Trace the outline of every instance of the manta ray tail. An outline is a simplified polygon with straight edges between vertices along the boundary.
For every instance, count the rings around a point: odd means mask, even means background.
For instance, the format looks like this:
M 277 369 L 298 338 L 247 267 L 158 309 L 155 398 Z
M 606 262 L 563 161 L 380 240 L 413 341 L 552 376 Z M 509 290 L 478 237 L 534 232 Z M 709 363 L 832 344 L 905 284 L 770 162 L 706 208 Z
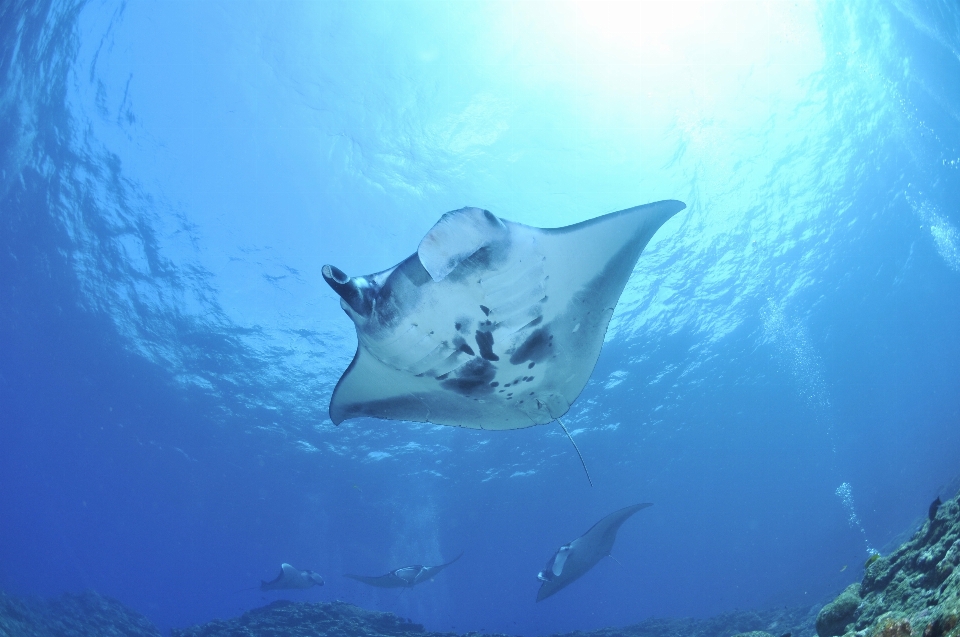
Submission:
M 582 465 L 589 483 L 592 488 L 593 484 L 588 470 L 586 466 L 585 462 L 579 449 L 566 427 L 560 418 L 555 418 L 560 425 L 570 441 L 574 447 L 577 453 Z

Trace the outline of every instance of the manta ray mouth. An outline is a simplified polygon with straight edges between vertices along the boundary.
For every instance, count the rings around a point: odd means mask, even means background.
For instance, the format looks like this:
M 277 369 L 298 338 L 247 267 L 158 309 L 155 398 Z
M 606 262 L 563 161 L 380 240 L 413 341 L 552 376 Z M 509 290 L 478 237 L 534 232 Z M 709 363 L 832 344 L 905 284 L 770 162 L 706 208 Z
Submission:
M 327 281 L 332 287 L 334 284 L 343 285 L 349 282 L 350 277 L 337 267 L 329 265 L 325 265 L 322 269 L 322 274 Z
M 329 265 L 324 265 L 321 272 L 324 279 L 328 284 L 355 313 L 363 317 L 369 317 L 373 306 L 373 293 L 369 281 L 362 277 L 352 278 L 335 266 Z

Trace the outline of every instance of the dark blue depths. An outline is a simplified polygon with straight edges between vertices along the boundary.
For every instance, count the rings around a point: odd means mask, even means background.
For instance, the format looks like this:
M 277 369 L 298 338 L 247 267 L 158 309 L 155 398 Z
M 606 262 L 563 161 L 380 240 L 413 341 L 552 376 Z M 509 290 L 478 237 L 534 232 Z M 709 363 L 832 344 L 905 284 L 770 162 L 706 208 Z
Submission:
M 0 589 L 25 595 L 92 588 L 139 609 L 165 628 L 236 614 L 277 596 L 242 590 L 274 575 L 281 561 L 322 573 L 327 584 L 289 597 L 345 600 L 406 615 L 432 628 L 535 633 L 624 624 L 651 616 L 704 616 L 732 608 L 816 604 L 859 576 L 869 550 L 881 550 L 918 519 L 960 470 L 960 12 L 950 1 L 797 5 L 810 12 L 819 54 L 794 85 L 762 92 L 748 79 L 707 90 L 709 54 L 691 43 L 688 73 L 647 93 L 633 130 L 617 130 L 617 90 L 598 80 L 563 109 L 569 86 L 526 86 L 517 68 L 538 65 L 523 35 L 538 22 L 527 5 L 469 5 L 466 25 L 434 5 L 376 5 L 158 4 L 8 3 L 0 7 L 0 109 Z M 567 418 L 597 485 L 591 490 L 563 433 L 554 425 L 496 433 L 360 419 L 334 427 L 325 413 L 331 389 L 354 352 L 352 328 L 319 274 L 325 261 L 359 274 L 400 261 L 442 212 L 473 204 L 532 226 L 562 225 L 659 198 L 682 198 L 690 207 L 662 229 L 634 272 L 593 376 Z M 558 595 L 536 605 L 537 574 L 554 551 L 610 512 L 641 500 L 655 503 L 623 525 L 613 555 Z M 410 563 L 442 564 L 463 551 L 464 557 L 434 580 L 397 596 L 342 578 L 341 573 L 382 573 Z M 812 37 L 789 12 L 770 48 Z M 692 9 L 693 35 L 710 24 L 708 10 Z M 633 156 L 614 141 L 632 135 L 639 140 Z M 560 46 L 547 30 L 536 35 L 545 48 Z M 758 3 L 757 16 L 784 10 Z

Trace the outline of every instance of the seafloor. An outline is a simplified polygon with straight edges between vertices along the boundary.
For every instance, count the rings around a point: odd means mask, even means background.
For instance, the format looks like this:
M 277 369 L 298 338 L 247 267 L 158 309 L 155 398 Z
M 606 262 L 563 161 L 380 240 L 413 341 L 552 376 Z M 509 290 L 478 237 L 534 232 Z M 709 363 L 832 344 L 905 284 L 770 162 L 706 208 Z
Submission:
M 867 562 L 863 580 L 848 587 L 835 599 L 822 607 L 733 612 L 706 619 L 652 619 L 627 627 L 568 633 L 565 637 L 788 637 L 918 637 L 960 637 L 960 495 L 936 508 L 913 537 L 887 556 L 879 556 Z M 171 637 L 297 637 L 316 636 L 373 637 L 384 636 L 451 637 L 454 633 L 430 633 L 421 626 L 392 614 L 370 611 L 345 603 L 297 603 L 280 601 L 248 612 L 239 617 L 171 631 Z M 66 594 L 56 599 L 20 599 L 0 592 L 0 637 L 160 637 L 160 632 L 147 618 L 115 601 L 90 591 L 79 594 Z

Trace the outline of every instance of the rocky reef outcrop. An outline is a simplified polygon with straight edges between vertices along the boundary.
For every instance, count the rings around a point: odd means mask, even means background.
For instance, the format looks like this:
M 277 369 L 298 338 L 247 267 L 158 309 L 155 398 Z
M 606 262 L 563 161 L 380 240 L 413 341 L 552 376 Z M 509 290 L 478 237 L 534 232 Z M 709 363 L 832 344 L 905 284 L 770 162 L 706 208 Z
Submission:
M 649 619 L 626 627 L 597 629 L 593 631 L 566 633 L 550 637 L 788 637 L 813 637 L 816 609 L 786 607 L 761 611 L 735 611 L 703 619 L 685 618 L 663 618 Z
M 352 637 L 457 637 L 454 633 L 429 633 L 423 626 L 389 613 L 366 610 L 344 602 L 297 603 L 281 600 L 230 619 L 213 621 L 186 629 L 173 629 L 170 637 L 314 637 L 321 635 Z M 115 600 L 90 592 L 75 595 L 67 594 L 55 599 L 19 599 L 0 592 L 0 637 L 160 637 L 159 631 L 143 616 L 128 609 Z M 628 627 L 569 633 L 559 637 L 779 637 L 789 633 L 794 637 L 813 637 L 814 609 L 782 608 L 764 611 L 738 611 L 704 619 L 651 619 Z M 506 637 L 485 633 L 482 637 Z
M 65 594 L 53 599 L 20 599 L 0 592 L 0 637 L 161 637 L 159 630 L 145 617 L 114 600 L 91 591 L 78 594 Z
M 819 612 L 816 624 L 818 637 L 960 637 L 960 514 L 960 495 L 938 506 L 931 505 L 930 517 L 912 538 L 888 556 L 876 556 L 867 562 L 863 582 L 850 586 Z
M 353 637 L 426 637 L 432 633 L 426 633 L 423 626 L 389 613 L 369 611 L 344 602 L 296 603 L 284 600 L 278 600 L 266 606 L 248 611 L 239 617 L 226 620 L 219 620 L 182 630 L 175 629 L 171 631 L 171 637 L 312 637 L 319 635 L 341 635 Z
M 352 637 L 453 637 L 455 633 L 434 633 L 425 631 L 423 626 L 402 619 L 393 614 L 368 611 L 342 602 L 316 603 L 275 602 L 268 606 L 250 611 L 237 618 L 212 622 L 182 630 L 172 630 L 171 637 L 303 637 L 321 635 L 344 635 Z M 740 611 L 703 619 L 651 619 L 628 627 L 601 629 L 596 631 L 567 633 L 560 637 L 776 637 L 790 633 L 795 637 L 812 637 L 814 616 L 808 609 L 777 609 L 765 611 Z M 483 637 L 506 637 L 485 632 Z

